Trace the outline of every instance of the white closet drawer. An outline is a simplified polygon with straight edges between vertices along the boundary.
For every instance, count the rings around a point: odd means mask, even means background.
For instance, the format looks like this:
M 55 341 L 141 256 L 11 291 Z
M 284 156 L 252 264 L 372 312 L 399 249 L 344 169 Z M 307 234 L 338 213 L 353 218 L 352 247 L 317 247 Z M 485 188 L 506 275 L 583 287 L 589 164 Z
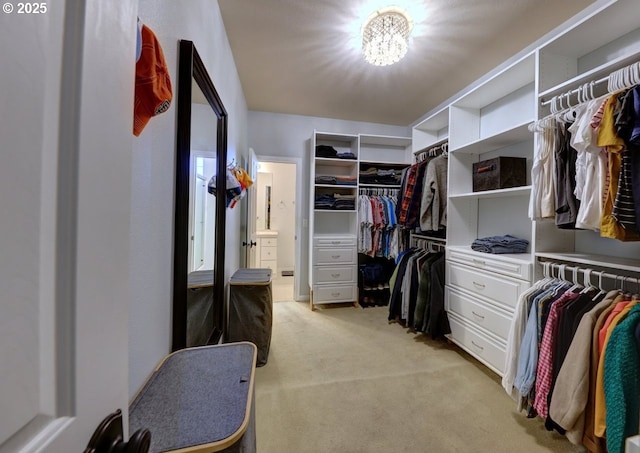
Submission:
M 471 266 L 475 268 L 498 273 L 516 278 L 530 281 L 532 268 L 531 263 L 494 255 L 477 252 L 471 250 L 452 248 L 446 248 L 446 259 L 452 261 Z
M 356 247 L 356 237 L 352 236 L 316 236 L 313 243 L 314 247 L 318 248 L 319 247 Z
M 333 267 L 335 266 L 327 267 L 329 266 L 323 267 L 319 266 L 314 268 L 315 275 L 314 282 L 321 284 L 340 282 L 356 282 L 356 266 L 347 266 Z
M 267 268 L 271 269 L 274 272 L 278 271 L 277 270 L 277 261 L 275 260 L 263 260 L 265 261 L 261 261 L 259 267 L 264 269 Z
M 261 238 L 261 247 L 277 247 L 277 238 Z
M 453 287 L 463 288 L 483 297 L 491 299 L 514 310 L 520 294 L 530 286 L 528 282 L 477 270 L 473 268 L 455 263 L 446 262 L 446 284 Z
M 348 247 L 346 248 L 316 248 L 314 251 L 314 265 L 323 265 L 346 264 L 356 264 L 356 249 L 353 247 Z
M 356 287 L 354 284 L 346 285 L 334 285 L 323 286 L 321 285 L 314 285 L 313 300 L 314 303 L 341 302 L 351 302 L 356 300 Z
M 260 252 L 261 261 L 262 260 L 273 260 L 277 259 L 277 247 L 268 247 L 262 246 Z
M 453 289 L 449 287 L 445 287 L 445 303 L 447 312 L 453 313 L 486 330 L 500 338 L 506 342 L 510 326 L 511 320 L 510 314 L 490 305 L 479 298 L 475 299 L 467 294 Z
M 484 335 L 479 331 L 470 326 L 461 319 L 450 313 L 449 320 L 451 331 L 450 339 L 486 365 L 491 369 L 502 376 L 504 369 L 504 364 L 506 353 L 504 347 L 493 341 Z

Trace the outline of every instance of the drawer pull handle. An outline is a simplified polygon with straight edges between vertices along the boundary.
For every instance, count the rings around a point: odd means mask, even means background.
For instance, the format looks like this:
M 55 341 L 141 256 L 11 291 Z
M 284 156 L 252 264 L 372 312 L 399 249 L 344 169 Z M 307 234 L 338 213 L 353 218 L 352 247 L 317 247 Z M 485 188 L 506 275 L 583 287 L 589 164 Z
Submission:
M 482 260 L 477 259 L 473 259 L 472 261 L 477 264 L 480 265 L 485 266 L 486 264 L 486 262 Z
M 338 278 L 342 275 L 339 273 L 335 274 L 331 274 L 332 277 L 334 278 Z
M 331 255 L 332 259 L 339 259 L 341 255 L 332 255 L 332 257 Z
M 336 245 L 340 245 L 342 243 L 339 241 L 331 241 L 332 244 Z
M 483 351 L 484 349 L 485 348 L 481 346 L 476 343 L 472 340 L 471 342 L 474 346 Z
M 472 314 L 479 318 L 483 320 L 485 319 L 485 316 L 479 314 L 474 311 L 472 311 Z
M 342 294 L 339 292 L 335 292 L 331 293 L 332 297 L 338 297 Z
M 487 286 L 485 284 L 479 283 L 475 281 L 473 281 L 473 285 L 474 285 L 479 288 L 482 289 L 483 289 Z

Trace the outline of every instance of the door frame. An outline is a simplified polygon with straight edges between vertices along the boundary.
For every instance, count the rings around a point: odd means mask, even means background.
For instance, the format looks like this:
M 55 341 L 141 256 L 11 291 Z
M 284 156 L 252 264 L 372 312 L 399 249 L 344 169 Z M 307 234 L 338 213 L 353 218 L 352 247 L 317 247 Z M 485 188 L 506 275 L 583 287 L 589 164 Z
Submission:
M 303 199 L 302 187 L 303 173 L 303 163 L 301 157 L 276 156 L 260 154 L 254 151 L 257 163 L 285 163 L 294 164 L 296 168 L 296 184 L 295 223 L 295 241 L 294 248 L 295 260 L 294 283 L 294 300 L 299 301 L 309 301 L 309 293 L 301 293 L 300 280 L 301 274 L 302 252 L 301 242 L 302 236 L 302 219 L 303 217 L 301 200 Z M 249 212 L 255 212 L 254 209 L 257 197 L 252 197 L 252 201 L 253 207 L 250 207 Z

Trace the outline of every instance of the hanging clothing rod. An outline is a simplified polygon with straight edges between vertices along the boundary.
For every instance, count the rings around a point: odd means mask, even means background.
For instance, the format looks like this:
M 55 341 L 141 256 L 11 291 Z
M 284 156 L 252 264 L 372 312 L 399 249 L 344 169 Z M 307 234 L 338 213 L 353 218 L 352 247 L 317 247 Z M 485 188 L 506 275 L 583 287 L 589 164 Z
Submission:
M 413 237 L 413 245 L 418 248 L 432 252 L 441 251 L 445 249 L 446 245 L 440 242 L 432 241 L 428 239 L 423 238 L 419 238 Z
M 637 287 L 637 289 L 640 293 L 640 278 L 631 277 L 626 275 L 621 275 L 585 268 L 557 263 L 549 261 L 540 261 L 539 262 L 543 267 L 544 275 L 551 278 L 554 275 L 546 275 L 548 271 L 552 274 L 554 269 L 560 272 L 569 272 L 575 275 L 581 272 L 586 276 L 588 281 L 590 282 L 590 275 L 593 274 L 599 278 L 601 283 L 602 278 L 606 278 L 612 280 L 616 283 L 621 282 L 622 286 L 620 289 L 624 289 L 624 283 L 628 281 L 634 282 Z M 572 283 L 578 283 L 576 280 Z M 566 276 L 561 277 L 565 278 Z
M 553 103 L 554 99 L 557 99 L 563 97 L 568 97 L 574 94 L 581 92 L 584 88 L 580 87 L 561 94 L 555 96 L 550 99 L 545 101 L 545 100 L 541 101 L 541 106 L 545 106 Z M 595 81 L 589 82 L 589 84 L 598 85 L 609 81 L 609 76 L 607 76 L 602 78 Z
M 612 72 L 607 76 L 601 78 L 597 80 L 583 84 L 578 88 L 573 89 L 569 91 L 555 96 L 548 100 L 542 100 L 540 105 L 545 106 L 551 104 L 556 100 L 565 97 L 568 99 L 571 95 L 578 94 L 584 90 L 585 85 L 592 87 L 610 81 L 613 75 L 622 71 L 631 71 L 634 67 L 640 65 L 640 61 L 629 65 Z
M 430 155 L 435 156 L 439 151 L 443 154 L 448 152 L 448 139 L 447 139 L 428 148 L 418 151 L 414 153 L 416 160 L 421 161 L 424 156 Z
M 383 187 L 375 188 L 364 188 L 360 187 L 359 190 L 359 195 L 366 195 L 389 196 L 396 196 L 400 194 L 401 189 L 397 188 L 381 188 Z

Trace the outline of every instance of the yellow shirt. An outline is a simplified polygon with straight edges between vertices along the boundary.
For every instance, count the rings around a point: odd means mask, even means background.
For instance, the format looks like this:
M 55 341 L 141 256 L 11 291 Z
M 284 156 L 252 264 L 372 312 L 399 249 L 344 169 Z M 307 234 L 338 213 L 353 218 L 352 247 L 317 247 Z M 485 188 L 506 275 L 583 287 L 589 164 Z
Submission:
M 606 101 L 601 124 L 598 130 L 597 141 L 597 146 L 605 149 L 608 154 L 609 185 L 607 189 L 602 211 L 601 226 L 601 236 L 616 239 L 623 241 L 636 241 L 640 240 L 640 235 L 632 231 L 628 231 L 622 227 L 612 215 L 614 203 L 618 189 L 620 172 L 622 163 L 622 151 L 626 149 L 625 141 L 616 134 L 614 111 L 619 94 L 613 94 Z

